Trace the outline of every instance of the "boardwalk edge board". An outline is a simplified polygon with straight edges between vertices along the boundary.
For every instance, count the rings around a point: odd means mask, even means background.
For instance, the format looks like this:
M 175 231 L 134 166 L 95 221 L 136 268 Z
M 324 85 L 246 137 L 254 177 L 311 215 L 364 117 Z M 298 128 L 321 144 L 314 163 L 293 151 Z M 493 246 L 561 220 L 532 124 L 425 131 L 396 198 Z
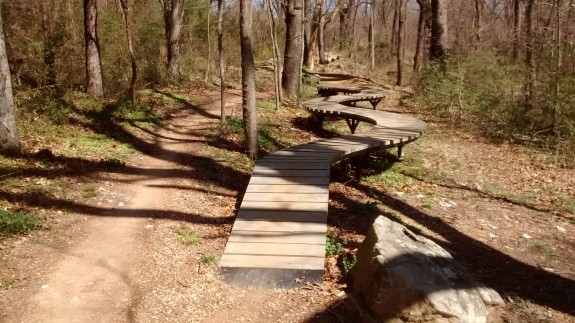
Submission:
M 323 280 L 329 196 L 330 169 L 332 164 L 342 159 L 377 150 L 397 147 L 400 156 L 403 146 L 419 138 L 425 129 L 426 123 L 410 116 L 378 110 L 375 106 L 386 96 L 383 90 L 351 88 L 321 84 L 317 91 L 322 97 L 303 102 L 303 107 L 321 120 L 323 115 L 331 115 L 346 119 L 353 133 L 359 121 L 372 124 L 373 128 L 365 132 L 312 142 L 280 150 L 259 160 L 255 167 L 219 265 L 224 280 L 235 285 L 263 287 L 292 287 L 311 282 L 319 283 Z M 356 102 L 370 102 L 374 109 L 355 107 Z

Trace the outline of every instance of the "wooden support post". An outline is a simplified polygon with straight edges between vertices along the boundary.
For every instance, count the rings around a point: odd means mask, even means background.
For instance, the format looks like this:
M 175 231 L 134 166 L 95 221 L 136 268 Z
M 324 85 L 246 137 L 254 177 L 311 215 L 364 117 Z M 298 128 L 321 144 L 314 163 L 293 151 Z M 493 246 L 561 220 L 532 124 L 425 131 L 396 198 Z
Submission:
M 398 145 L 397 150 L 398 148 L 397 154 L 398 160 L 401 161 L 403 160 L 402 154 L 403 152 L 403 144 L 399 144 L 401 145 Z
M 365 152 L 353 158 L 355 166 L 355 178 L 357 182 L 361 182 L 361 176 L 369 157 L 369 152 Z
M 368 101 L 371 103 L 371 104 L 374 110 L 376 109 L 377 105 L 381 102 L 381 98 L 376 98 L 378 99 L 372 99 Z
M 324 114 L 316 112 L 312 112 L 313 118 L 315 122 L 316 122 L 319 127 L 322 127 L 324 118 Z
M 354 134 L 356 129 L 360 122 L 361 121 L 353 119 L 345 118 L 346 122 L 349 127 L 352 134 Z

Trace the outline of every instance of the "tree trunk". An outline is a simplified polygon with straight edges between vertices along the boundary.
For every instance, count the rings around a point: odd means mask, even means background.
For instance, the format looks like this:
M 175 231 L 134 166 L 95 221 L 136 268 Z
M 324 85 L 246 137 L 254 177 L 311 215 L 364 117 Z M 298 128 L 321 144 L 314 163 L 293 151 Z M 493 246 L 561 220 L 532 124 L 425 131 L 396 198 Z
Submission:
M 160 0 L 163 7 L 167 54 L 167 62 L 168 72 L 171 77 L 179 73 L 179 63 L 180 57 L 179 42 L 179 38 L 184 16 L 184 5 L 183 0 Z
M 128 49 L 129 54 L 131 63 L 131 78 L 129 90 L 131 101 L 134 102 L 136 101 L 136 90 L 137 72 L 137 68 L 135 56 L 133 46 L 131 31 L 129 21 L 129 7 L 128 0 L 120 0 L 121 5 L 125 23 L 126 34 Z
M 395 1 L 393 21 L 391 33 L 391 37 L 390 52 L 393 56 L 393 54 L 397 46 L 398 24 L 398 16 L 399 14 L 397 6 L 397 1 Z
M 97 0 L 84 0 L 84 21 L 85 43 L 86 85 L 86 91 L 87 93 L 97 97 L 104 97 L 101 67 L 100 56 L 100 50 L 98 32 L 98 13 Z
M 268 15 L 270 31 L 270 36 L 272 44 L 273 54 L 274 81 L 275 92 L 276 96 L 276 109 L 279 109 L 282 101 L 281 77 L 280 72 L 281 68 L 280 64 L 279 51 L 276 39 L 276 28 L 271 0 L 267 0 L 268 8 Z
M 321 64 L 325 64 L 329 63 L 325 56 L 324 37 L 324 33 L 325 21 L 323 15 L 320 18 L 318 29 L 318 49 L 319 63 Z
M 223 0 L 217 0 L 217 7 L 218 21 L 217 25 L 218 41 L 218 61 L 219 65 L 220 87 L 221 114 L 221 122 L 223 126 L 226 118 L 225 109 L 225 80 L 224 76 L 225 70 L 224 71 L 223 52 L 223 40 L 222 17 L 222 8 Z
M 0 11 L 0 124 L 0 151 L 17 152 L 20 148 L 19 140 L 17 132 L 16 123 L 14 113 L 14 104 L 12 91 L 11 78 L 5 44 L 3 25 L 3 20 Z
M 257 151 L 258 145 L 256 105 L 255 86 L 255 70 L 252 35 L 252 0 L 240 0 L 240 23 L 242 72 L 242 105 L 244 124 L 245 146 L 248 156 L 254 160 L 257 156 Z M 301 32 L 301 25 L 297 27 Z
M 429 10 L 429 6 L 428 1 L 430 0 L 417 0 L 420 8 L 419 16 L 418 21 L 418 29 L 417 34 L 416 47 L 414 57 L 414 61 L 413 70 L 417 72 L 421 70 L 422 64 L 422 59 L 426 34 L 426 18 L 428 14 Z
M 528 71 L 526 83 L 525 100 L 525 107 L 528 111 L 533 107 L 533 103 L 535 86 L 536 74 L 536 70 L 534 52 L 534 30 L 533 26 L 534 14 L 535 0 L 528 0 L 526 9 L 525 14 L 526 36 L 526 56 L 525 63 Z
M 296 99 L 298 95 L 298 89 L 301 76 L 301 71 L 300 67 L 302 59 L 303 49 L 302 19 L 303 9 L 303 0 L 288 0 L 288 5 L 285 11 L 286 23 L 286 38 L 284 58 L 284 67 L 282 77 L 282 88 L 286 96 L 291 99 Z
M 211 4 L 211 0 L 208 0 L 207 11 L 207 45 L 208 47 L 206 72 L 205 71 L 204 83 L 207 83 L 209 78 L 210 69 L 211 61 L 211 49 L 210 28 L 210 19 L 211 13 L 210 15 Z
M 445 60 L 447 44 L 447 12 L 448 0 L 431 0 L 431 14 L 432 18 L 431 27 L 430 59 L 432 61 L 438 62 L 443 71 L 446 69 Z
M 513 29 L 513 39 L 512 58 L 513 62 L 516 63 L 519 55 L 520 42 L 521 24 L 521 13 L 520 0 L 513 0 L 513 10 L 514 14 Z
M 314 68 L 313 63 L 317 47 L 318 39 L 318 31 L 320 22 L 320 18 L 322 14 L 324 0 L 316 0 L 315 8 L 314 9 L 313 14 L 310 25 L 310 30 L 308 42 L 308 55 L 304 61 L 304 65 L 311 70 Z
M 368 34 L 369 52 L 370 66 L 370 70 L 373 71 L 375 67 L 375 49 L 374 28 L 373 23 L 374 25 L 374 14 L 375 10 L 374 8 L 375 4 L 375 0 L 371 0 L 370 6 L 369 17 L 369 27 Z
M 404 24 L 404 8 L 406 4 L 403 0 L 397 0 L 396 5 L 397 3 L 398 19 L 397 50 L 396 54 L 397 60 L 397 80 L 396 84 L 400 86 L 403 81 L 403 58 L 402 51 L 404 40 L 403 30 Z
M 483 7 L 483 1 L 485 0 L 474 0 L 474 13 L 473 22 L 474 34 L 474 46 L 477 50 L 481 41 L 481 23 Z

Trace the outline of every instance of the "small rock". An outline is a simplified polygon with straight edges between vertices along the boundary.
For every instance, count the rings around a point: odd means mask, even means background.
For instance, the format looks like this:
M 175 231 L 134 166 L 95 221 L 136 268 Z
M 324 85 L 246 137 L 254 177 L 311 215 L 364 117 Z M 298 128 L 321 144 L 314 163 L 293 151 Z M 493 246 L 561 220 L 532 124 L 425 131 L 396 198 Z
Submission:
M 42 289 L 46 289 L 50 286 L 46 284 L 44 285 L 42 285 L 41 287 Z
M 558 231 L 562 233 L 566 232 L 566 229 L 560 226 L 555 226 L 555 227 Z
M 417 196 L 416 194 L 416 198 L 420 199 L 425 197 L 426 196 L 422 194 L 418 194 Z
M 149 224 L 144 227 L 147 229 L 152 229 L 154 226 L 155 225 Z
M 552 268 L 548 267 L 544 267 L 543 269 L 548 272 L 554 273 L 556 271 Z
M 497 238 L 498 236 L 492 233 L 489 233 L 488 236 L 493 239 Z
M 442 201 L 438 204 L 441 206 L 446 208 L 450 208 L 454 206 L 454 205 L 445 201 Z
M 530 239 L 533 238 L 529 235 L 525 233 L 523 233 L 522 236 L 524 239 Z
M 405 195 L 405 193 L 403 192 L 394 192 L 395 195 L 400 196 L 400 197 Z
M 125 204 L 123 202 L 121 202 L 117 204 L 119 205 L 117 206 L 123 207 Z

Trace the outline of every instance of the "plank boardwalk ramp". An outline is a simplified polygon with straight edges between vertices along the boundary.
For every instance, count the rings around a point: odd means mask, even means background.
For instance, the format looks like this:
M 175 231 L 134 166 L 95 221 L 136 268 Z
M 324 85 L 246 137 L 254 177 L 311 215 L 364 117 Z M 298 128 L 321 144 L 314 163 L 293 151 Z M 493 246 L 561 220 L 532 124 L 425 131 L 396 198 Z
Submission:
M 353 134 L 360 120 L 375 125 L 369 131 L 309 143 L 281 150 L 264 157 L 257 162 L 248 185 L 220 263 L 220 268 L 225 280 L 238 285 L 252 285 L 264 287 L 289 286 L 302 282 L 321 282 L 323 278 L 329 196 L 330 168 L 334 162 L 355 155 L 364 156 L 375 150 L 397 147 L 400 154 L 402 146 L 420 137 L 426 126 L 425 122 L 401 114 L 375 110 L 375 105 L 384 97 L 384 91 L 371 89 L 352 89 L 339 87 L 322 86 L 320 93 L 327 96 L 307 101 L 302 104 L 321 121 L 324 116 L 329 115 L 345 118 Z M 372 102 L 374 110 L 352 106 L 361 101 Z M 333 93 L 348 93 L 342 95 Z

